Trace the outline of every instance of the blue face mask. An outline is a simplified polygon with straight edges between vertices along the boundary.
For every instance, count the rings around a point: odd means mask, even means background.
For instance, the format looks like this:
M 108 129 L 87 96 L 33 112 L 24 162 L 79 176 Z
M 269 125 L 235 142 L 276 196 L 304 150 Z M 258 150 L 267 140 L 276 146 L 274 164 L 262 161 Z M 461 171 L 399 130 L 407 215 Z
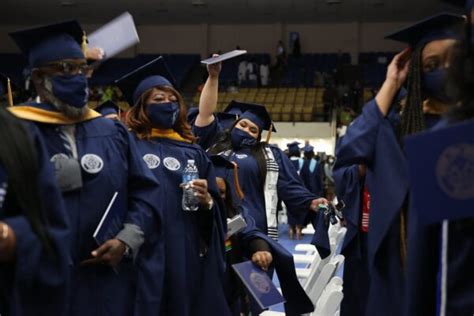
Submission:
M 152 125 L 158 128 L 167 129 L 172 128 L 175 124 L 178 118 L 180 111 L 179 104 L 176 102 L 168 102 L 164 103 L 157 103 L 149 104 L 147 108 L 148 116 L 149 120 L 151 121 Z
M 87 105 L 88 98 L 89 95 L 88 90 L 88 84 L 87 79 L 85 75 L 64 75 L 60 76 L 51 76 L 52 90 L 53 95 L 61 101 L 73 107 L 77 108 L 81 108 Z
M 252 136 L 246 132 L 238 128 L 234 127 L 231 132 L 231 142 L 232 148 L 237 149 L 239 149 L 243 147 L 251 147 L 257 144 L 257 139 L 256 139 Z
M 448 103 L 452 103 L 453 102 L 452 98 L 448 96 L 446 90 L 445 86 L 446 74 L 446 69 L 437 69 L 430 72 L 423 73 L 422 84 L 422 90 L 428 97 L 432 97 L 440 101 Z

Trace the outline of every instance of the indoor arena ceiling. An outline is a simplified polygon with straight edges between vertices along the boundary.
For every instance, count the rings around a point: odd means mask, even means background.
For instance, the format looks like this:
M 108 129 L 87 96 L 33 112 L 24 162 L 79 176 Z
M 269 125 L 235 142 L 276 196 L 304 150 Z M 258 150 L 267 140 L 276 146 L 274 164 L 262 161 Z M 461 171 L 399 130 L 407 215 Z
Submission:
M 372 21 L 410 21 L 443 10 L 454 9 L 438 0 L 0 0 L 0 24 L 34 24 L 70 18 L 79 17 L 82 23 L 102 23 L 124 11 L 128 11 L 133 14 L 138 24 L 211 23 L 263 23 L 286 22 L 294 23 L 321 22 Z

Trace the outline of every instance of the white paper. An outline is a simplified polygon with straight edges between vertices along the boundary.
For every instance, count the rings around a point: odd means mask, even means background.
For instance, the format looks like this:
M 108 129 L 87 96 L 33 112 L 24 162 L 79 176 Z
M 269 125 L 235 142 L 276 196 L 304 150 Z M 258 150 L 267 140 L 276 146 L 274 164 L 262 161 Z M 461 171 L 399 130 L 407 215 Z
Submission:
M 107 208 L 98 225 L 93 235 L 93 238 L 97 238 L 96 237 L 101 228 L 103 224 L 103 223 L 107 217 L 108 214 L 115 201 L 116 197 L 117 199 L 118 192 L 115 192 Z
M 127 12 L 125 12 L 110 22 L 100 28 L 88 36 L 88 47 L 98 47 L 103 49 L 105 53 L 104 60 L 113 57 L 130 47 L 139 43 L 139 38 L 132 15 Z
M 212 57 L 201 61 L 201 63 L 208 65 L 224 61 L 247 53 L 247 51 L 245 50 L 234 50 L 223 54 L 216 57 Z
M 247 224 L 241 214 L 239 214 L 232 218 L 228 219 L 227 220 L 227 238 L 228 238 L 237 233 L 241 231 L 245 228 L 246 228 Z

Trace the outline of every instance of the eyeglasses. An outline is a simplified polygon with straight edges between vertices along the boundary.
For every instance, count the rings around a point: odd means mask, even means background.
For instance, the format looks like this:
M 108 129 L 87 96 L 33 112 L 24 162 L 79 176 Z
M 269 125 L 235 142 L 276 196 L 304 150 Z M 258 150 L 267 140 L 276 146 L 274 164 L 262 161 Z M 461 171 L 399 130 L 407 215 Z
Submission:
M 63 61 L 59 62 L 55 62 L 46 65 L 40 68 L 48 72 L 61 73 L 67 75 L 75 75 L 82 74 L 86 75 L 93 70 L 92 66 L 87 65 L 87 63 L 83 62 L 78 62 Z

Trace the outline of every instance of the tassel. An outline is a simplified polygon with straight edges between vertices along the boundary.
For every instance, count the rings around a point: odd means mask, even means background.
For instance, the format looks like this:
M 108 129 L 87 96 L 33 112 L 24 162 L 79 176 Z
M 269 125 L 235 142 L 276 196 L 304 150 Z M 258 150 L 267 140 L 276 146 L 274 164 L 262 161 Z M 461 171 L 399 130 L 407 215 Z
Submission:
M 273 124 L 272 122 L 268 131 L 266 139 L 266 143 L 269 144 L 269 143 L 271 136 L 273 128 Z
M 9 78 L 7 78 L 7 91 L 8 103 L 11 108 L 13 105 L 13 99 L 12 92 L 11 83 Z
M 84 30 L 83 33 L 81 46 L 81 49 L 84 55 L 85 57 L 86 55 L 86 53 L 88 48 L 86 32 Z
M 240 200 L 243 200 L 244 198 L 244 194 L 242 190 L 241 189 L 238 176 L 238 167 L 237 163 L 233 162 L 232 163 L 234 166 L 234 184 L 236 192 Z

